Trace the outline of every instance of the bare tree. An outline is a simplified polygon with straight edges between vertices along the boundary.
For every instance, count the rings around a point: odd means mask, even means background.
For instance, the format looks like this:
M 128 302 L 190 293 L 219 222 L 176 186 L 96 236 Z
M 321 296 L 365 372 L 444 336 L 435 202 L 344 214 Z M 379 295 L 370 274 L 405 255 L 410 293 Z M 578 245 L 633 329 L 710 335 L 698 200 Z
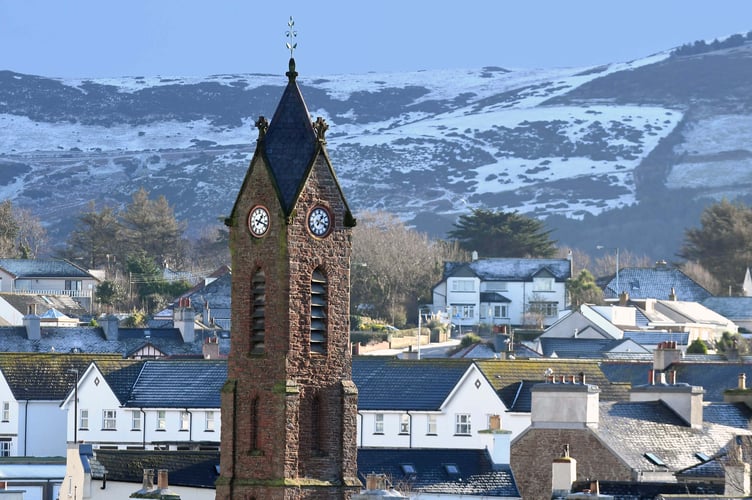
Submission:
M 687 261 L 680 265 L 680 270 L 689 277 L 714 295 L 719 295 L 724 292 L 723 288 L 719 281 L 706 269 L 700 264 L 694 261 Z
M 426 235 L 408 227 L 396 217 L 385 212 L 366 212 L 358 215 L 358 223 L 353 232 L 353 246 L 351 280 L 351 313 L 356 314 L 365 314 L 388 320 L 401 325 L 410 317 L 417 316 L 417 303 L 430 301 L 431 288 L 440 280 L 444 260 L 466 260 L 466 254 L 455 245 L 433 240 Z

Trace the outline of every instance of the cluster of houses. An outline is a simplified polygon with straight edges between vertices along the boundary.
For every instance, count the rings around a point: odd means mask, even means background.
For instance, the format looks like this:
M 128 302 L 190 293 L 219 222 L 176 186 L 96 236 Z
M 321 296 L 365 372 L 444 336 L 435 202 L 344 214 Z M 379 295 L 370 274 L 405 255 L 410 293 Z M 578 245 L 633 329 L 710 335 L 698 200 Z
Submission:
M 678 494 L 740 498 L 751 495 L 752 391 L 745 386 L 752 373 L 752 360 L 738 354 L 688 355 L 685 347 L 695 338 L 712 341 L 749 323 L 741 303 L 752 299 L 713 297 L 682 273 L 661 263 L 650 269 L 623 269 L 619 275 L 623 288 L 606 306 L 587 305 L 566 313 L 566 281 L 572 274 L 568 259 L 489 259 L 447 265 L 444 280 L 434 288 L 434 305 L 468 328 L 488 320 L 498 326 L 499 338 L 508 338 L 531 308 L 544 314 L 546 329 L 531 341 L 469 347 L 451 358 L 403 359 L 399 356 L 354 356 L 351 376 L 359 391 L 357 432 L 358 470 L 363 483 L 377 476 L 409 498 L 578 498 L 585 494 L 602 498 L 671 498 Z M 101 317 L 97 327 L 80 324 L 88 305 L 77 301 L 79 291 L 95 290 L 96 277 L 65 261 L 16 261 L 0 260 L 0 454 L 0 467 L 8 492 L 23 490 L 25 499 L 112 498 L 138 489 L 172 491 L 186 499 L 214 498 L 213 484 L 218 476 L 221 429 L 220 392 L 228 373 L 230 269 L 223 269 L 179 299 L 169 311 L 155 317 L 147 328 L 123 328 L 115 316 Z M 718 312 L 724 307 L 738 312 L 733 322 Z

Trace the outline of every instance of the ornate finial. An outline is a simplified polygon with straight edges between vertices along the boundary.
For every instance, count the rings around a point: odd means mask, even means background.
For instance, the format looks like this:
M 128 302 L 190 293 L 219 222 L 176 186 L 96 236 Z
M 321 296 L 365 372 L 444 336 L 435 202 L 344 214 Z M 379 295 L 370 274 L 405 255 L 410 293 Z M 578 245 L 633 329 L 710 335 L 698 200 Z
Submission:
M 322 117 L 317 117 L 317 118 L 314 124 L 314 129 L 316 133 L 318 140 L 325 143 L 325 133 L 329 127 L 328 125 Z
M 269 123 L 262 114 L 256 122 L 255 121 L 255 126 L 258 128 L 259 132 L 258 140 L 263 140 L 268 129 Z
M 286 47 L 290 50 L 290 54 L 291 60 L 293 57 L 293 53 L 297 46 L 295 39 L 298 33 L 293 29 L 294 25 L 294 21 L 291 15 L 288 24 L 289 29 L 286 33 L 286 36 L 290 41 L 286 43 Z

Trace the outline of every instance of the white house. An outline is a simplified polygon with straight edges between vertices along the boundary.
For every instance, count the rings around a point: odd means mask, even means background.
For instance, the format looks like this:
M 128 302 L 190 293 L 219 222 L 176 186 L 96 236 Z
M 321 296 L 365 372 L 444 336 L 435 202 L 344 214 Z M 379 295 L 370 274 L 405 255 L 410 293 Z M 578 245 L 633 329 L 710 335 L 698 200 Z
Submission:
M 488 445 L 488 437 L 479 431 L 500 427 L 501 417 L 506 409 L 493 387 L 472 361 L 440 359 L 407 360 L 378 356 L 362 356 L 353 359 L 353 380 L 359 390 L 358 413 L 358 447 L 482 449 Z
M 168 360 L 148 361 L 121 360 L 93 363 L 83 372 L 76 388 L 70 391 L 59 407 L 67 411 L 67 441 L 90 443 L 96 449 L 171 450 L 218 450 L 220 441 L 220 390 L 226 379 L 226 360 Z
M 475 326 L 479 324 L 488 324 L 493 326 L 535 324 L 548 325 L 555 321 L 561 311 L 567 308 L 566 282 L 572 275 L 571 261 L 567 259 L 534 259 L 497 258 L 493 259 L 479 259 L 468 263 L 445 262 L 443 279 L 433 289 L 433 312 L 449 311 L 453 324 L 460 326 Z

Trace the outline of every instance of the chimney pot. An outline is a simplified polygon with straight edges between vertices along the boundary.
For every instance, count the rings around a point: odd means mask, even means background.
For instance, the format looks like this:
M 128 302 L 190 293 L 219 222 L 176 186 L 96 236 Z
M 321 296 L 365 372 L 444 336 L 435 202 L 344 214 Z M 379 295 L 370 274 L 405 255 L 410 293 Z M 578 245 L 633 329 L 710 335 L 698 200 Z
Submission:
M 738 377 L 738 389 L 745 390 L 746 390 L 746 374 L 744 373 L 740 373 Z
M 166 469 L 159 469 L 158 472 L 158 487 L 161 491 L 162 490 L 168 489 L 168 470 Z

